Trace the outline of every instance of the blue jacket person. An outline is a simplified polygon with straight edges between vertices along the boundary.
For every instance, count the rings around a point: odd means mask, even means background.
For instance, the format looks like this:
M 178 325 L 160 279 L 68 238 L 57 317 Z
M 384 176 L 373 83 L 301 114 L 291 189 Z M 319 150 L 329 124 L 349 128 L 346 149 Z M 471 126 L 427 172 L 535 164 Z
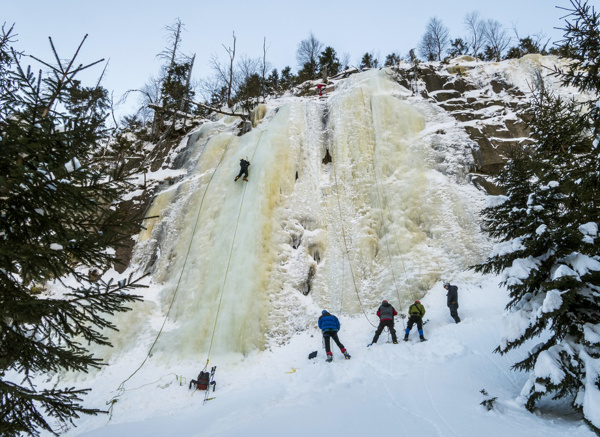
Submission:
M 332 338 L 346 358 L 347 359 L 351 358 L 344 346 L 340 341 L 338 337 L 338 332 L 341 326 L 337 317 L 331 314 L 327 310 L 323 310 L 322 314 L 318 320 L 318 327 L 322 330 L 328 362 L 332 362 L 333 356 L 331 349 L 330 341 Z

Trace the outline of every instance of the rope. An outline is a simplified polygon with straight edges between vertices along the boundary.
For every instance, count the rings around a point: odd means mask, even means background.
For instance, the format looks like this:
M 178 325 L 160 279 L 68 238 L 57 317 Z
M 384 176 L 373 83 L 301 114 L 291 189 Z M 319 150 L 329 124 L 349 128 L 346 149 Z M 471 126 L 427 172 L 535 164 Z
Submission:
M 221 157 L 210 178 L 203 194 L 194 225 L 191 238 L 187 248 L 184 264 L 180 272 L 177 284 L 166 315 L 160 329 L 155 338 L 146 356 L 140 365 L 124 380 L 121 383 L 117 389 L 118 394 L 111 399 L 107 404 L 110 403 L 111 416 L 112 418 L 112 409 L 114 405 L 125 390 L 125 383 L 131 379 L 143 366 L 151 355 L 151 353 L 163 331 L 176 298 L 189 256 L 195 233 L 199 220 L 200 214 L 206 194 L 216 172 L 220 166 L 229 147 L 234 138 L 233 134 L 230 140 L 225 148 Z
M 372 136 L 373 138 L 371 151 L 371 159 L 377 190 L 378 198 L 380 206 L 380 212 L 382 224 L 385 222 L 383 211 L 384 206 L 387 210 L 387 202 L 385 192 L 377 174 L 377 167 L 375 161 L 375 152 L 376 138 L 373 130 Z M 399 310 L 402 311 L 402 305 L 398 287 L 398 283 L 395 272 L 392 260 L 391 251 L 389 245 L 388 238 L 385 242 L 389 260 L 395 289 L 398 300 Z M 395 228 L 394 220 L 390 220 L 395 240 L 399 241 Z M 366 112 L 365 97 L 362 88 L 359 88 L 362 96 L 363 106 Z M 402 256 L 399 256 L 404 273 L 406 279 L 407 275 Z M 405 328 L 404 319 L 401 317 L 403 328 Z M 371 100 L 371 114 L 373 113 L 372 102 Z
M 228 261 L 223 281 L 222 288 L 216 313 L 215 318 L 214 324 L 208 351 L 207 356 L 206 364 L 203 370 L 205 370 L 208 366 L 214 340 L 215 335 L 224 293 L 232 256 L 236 237 L 240 219 L 246 191 L 246 187 L 244 187 L 242 198 L 240 204 L 239 210 L 233 237 L 230 249 Z M 251 159 L 252 161 L 258 148 L 262 134 L 265 132 L 261 130 L 254 152 Z
M 343 310 L 343 306 L 345 287 L 345 264 L 342 259 L 342 275 L 341 294 L 339 303 L 339 307 L 337 313 L 341 314 Z M 315 178 L 315 186 L 321 189 L 322 194 L 324 195 L 324 190 L 320 186 L 320 182 L 317 175 L 317 172 L 312 164 L 312 162 L 309 158 L 308 162 L 312 169 L 313 174 Z M 331 222 L 331 220 L 327 220 L 327 226 L 326 228 L 327 238 L 329 238 L 329 225 Z M 328 112 L 327 104 L 328 103 L 324 102 L 318 106 L 325 106 L 324 112 L 326 111 Z M 331 290 L 331 277 L 332 276 L 328 275 L 328 286 Z M 307 125 L 307 130 L 311 127 Z M 305 116 L 306 114 L 306 107 L 305 105 Z M 320 115 L 323 116 L 323 114 Z
M 366 313 L 359 294 L 354 272 L 350 258 L 348 246 L 345 232 L 344 225 L 343 213 L 341 207 L 339 188 L 338 184 L 337 175 L 335 164 L 335 159 L 332 159 L 332 164 L 336 189 L 337 196 L 337 201 L 340 215 L 340 219 L 342 235 L 348 261 L 350 271 L 360 308 L 368 322 L 374 327 L 376 326 L 370 320 Z

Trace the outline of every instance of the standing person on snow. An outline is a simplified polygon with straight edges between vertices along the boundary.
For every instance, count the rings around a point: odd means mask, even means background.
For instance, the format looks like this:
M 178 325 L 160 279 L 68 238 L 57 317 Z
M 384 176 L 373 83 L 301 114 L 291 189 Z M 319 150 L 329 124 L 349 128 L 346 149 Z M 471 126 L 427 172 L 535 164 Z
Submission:
M 248 168 L 250 164 L 250 162 L 246 159 L 241 158 L 243 159 L 240 159 L 240 173 L 235 177 L 234 182 L 238 180 L 242 175 L 244 175 L 243 180 L 247 182 L 248 181 L 247 176 L 248 178 Z
M 392 336 L 392 340 L 394 344 L 397 344 L 397 338 L 396 331 L 394 327 L 394 317 L 398 314 L 394 307 L 390 304 L 389 304 L 387 300 L 383 300 L 382 303 L 377 312 L 377 316 L 380 318 L 380 322 L 372 341 L 368 346 L 376 343 L 384 328 L 387 326 Z
M 459 306 L 458 301 L 458 290 L 457 286 L 451 284 L 448 282 L 444 284 L 444 288 L 448 291 L 447 296 L 447 306 L 449 307 L 451 316 L 457 324 L 460 323 L 461 319 L 458 315 L 457 310 Z
M 413 324 L 417 324 L 418 331 L 421 342 L 426 341 L 423 334 L 423 323 L 422 319 L 425 314 L 425 309 L 418 299 L 408 308 L 409 317 L 405 334 L 404 341 L 408 341 L 409 337 L 410 330 L 412 329 Z
M 344 346 L 340 341 L 337 334 L 341 326 L 337 317 L 331 314 L 327 310 L 323 310 L 322 314 L 318 320 L 318 326 L 322 331 L 327 356 L 326 361 L 330 363 L 333 359 L 333 355 L 331 351 L 330 343 L 331 337 L 333 339 L 344 355 L 346 359 L 350 359 L 350 356 Z

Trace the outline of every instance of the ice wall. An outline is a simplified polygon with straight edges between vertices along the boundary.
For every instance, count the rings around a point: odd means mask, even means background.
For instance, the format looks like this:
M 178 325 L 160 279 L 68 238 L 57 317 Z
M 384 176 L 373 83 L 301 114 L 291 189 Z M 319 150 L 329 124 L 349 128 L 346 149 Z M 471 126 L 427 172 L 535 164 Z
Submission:
M 139 235 L 134 261 L 150 272 L 157 291 L 157 307 L 145 311 L 156 321 L 138 329 L 155 334 L 160 327 L 156 320 L 168 319 L 154 351 L 172 357 L 205 357 L 210 348 L 212 354 L 234 352 L 245 354 L 285 341 L 296 331 L 313 326 L 322 307 L 345 315 L 372 314 L 379 300 L 385 297 L 401 309 L 408 300 L 422 296 L 435 282 L 473 263 L 486 252 L 475 222 L 481 196 L 462 177 L 445 172 L 444 155 L 469 156 L 458 150 L 463 146 L 457 138 L 441 141 L 435 127 L 446 121 L 441 114 L 392 80 L 385 70 L 374 70 L 348 77 L 327 100 L 288 98 L 270 104 L 265 119 L 252 131 L 238 138 L 233 126 L 223 121 L 207 124 L 191 136 L 184 153 L 187 177 L 157 196 L 148 214 L 160 217 L 145 224 L 148 230 Z M 234 181 L 242 157 L 250 159 L 250 182 Z M 467 157 L 460 165 L 469 166 Z

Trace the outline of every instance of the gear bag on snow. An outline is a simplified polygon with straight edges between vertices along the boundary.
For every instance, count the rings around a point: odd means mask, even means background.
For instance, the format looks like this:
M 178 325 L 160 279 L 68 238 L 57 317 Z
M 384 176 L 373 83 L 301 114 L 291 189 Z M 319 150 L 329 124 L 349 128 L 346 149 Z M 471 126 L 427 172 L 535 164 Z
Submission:
M 210 382 L 210 373 L 208 372 L 201 371 L 198 376 L 196 380 L 191 380 L 189 386 L 190 390 L 194 384 L 198 390 L 207 390 L 209 386 Z
M 315 351 L 313 352 L 308 355 L 308 359 L 312 359 L 316 358 L 317 354 L 318 351 Z

